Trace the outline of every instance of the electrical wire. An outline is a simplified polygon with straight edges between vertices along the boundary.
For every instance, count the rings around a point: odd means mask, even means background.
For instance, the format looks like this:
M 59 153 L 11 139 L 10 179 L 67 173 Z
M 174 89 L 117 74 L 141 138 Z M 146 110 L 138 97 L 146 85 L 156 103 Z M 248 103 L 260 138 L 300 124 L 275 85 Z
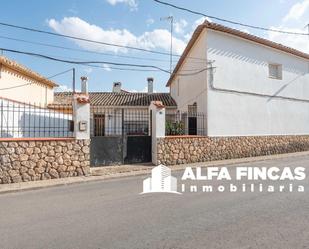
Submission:
M 0 36 L 1 39 L 11 40 L 26 43 L 36 45 L 61 49 L 79 52 L 94 54 L 103 55 L 107 56 L 125 58 L 132 59 L 145 60 L 154 61 L 169 62 L 169 60 L 160 59 L 152 58 L 147 58 L 134 56 L 130 56 L 115 54 L 101 52 L 91 51 L 80 49 L 73 48 L 45 43 L 32 41 L 21 39 L 5 36 Z
M 227 19 L 217 17 L 205 14 L 204 13 L 188 9 L 189 8 L 182 7 L 166 2 L 159 0 L 152 0 L 155 2 L 159 4 L 167 6 L 180 10 L 188 12 L 192 14 L 193 14 L 209 18 L 219 21 L 241 26 L 249 28 L 261 30 L 266 31 L 275 32 L 292 35 L 298 35 L 309 36 L 309 33 L 305 33 L 293 32 L 282 30 L 270 29 L 268 28 L 251 25 L 229 20 Z
M 73 68 L 69 69 L 65 71 L 61 72 L 51 76 L 47 77 L 47 79 L 50 79 L 64 74 L 68 72 L 73 71 Z
M 16 50 L 4 48 L 0 48 L 0 50 L 1 50 L 14 53 L 27 55 L 50 60 L 60 62 L 71 64 L 83 65 L 90 66 L 94 66 L 91 64 L 103 64 L 117 66 L 123 66 L 128 67 L 128 66 L 132 67 L 143 68 L 150 68 L 154 69 L 170 74 L 170 71 L 154 65 L 137 64 L 125 63 L 121 63 L 106 61 L 75 61 L 57 58 L 54 57 L 41 54 L 30 52 Z M 205 68 L 193 73 L 183 74 L 173 74 L 171 75 L 190 76 L 195 75 L 205 71 L 209 69 L 208 67 Z
M 150 50 L 136 47 L 110 43 L 99 41 L 73 36 L 55 33 L 53 32 L 36 29 L 23 26 L 15 25 L 7 23 L 1 22 L 0 21 L 0 25 L 17 29 L 20 29 L 28 31 L 46 34 L 55 36 L 68 38 L 76 40 L 103 45 L 129 49 L 139 51 L 151 53 L 155 54 L 166 55 L 170 56 L 170 53 L 157 51 L 153 50 Z M 192 59 L 201 60 L 206 60 L 202 58 L 188 57 L 188 58 Z M 174 54 L 171 56 L 181 57 L 181 55 L 178 55 Z
M 31 85 L 33 83 L 25 83 L 27 84 L 23 84 L 15 86 L 4 88 L 0 88 L 0 90 L 8 90 L 17 88 L 22 87 L 27 85 Z

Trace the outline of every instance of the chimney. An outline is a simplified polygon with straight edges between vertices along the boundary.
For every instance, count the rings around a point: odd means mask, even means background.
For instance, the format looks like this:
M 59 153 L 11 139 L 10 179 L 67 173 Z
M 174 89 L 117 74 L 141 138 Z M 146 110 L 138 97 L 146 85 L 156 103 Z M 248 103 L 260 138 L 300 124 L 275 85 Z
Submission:
M 81 92 L 87 94 L 88 94 L 88 77 L 82 76 L 81 79 Z
M 113 90 L 111 90 L 115 93 L 120 93 L 121 91 L 121 82 L 114 82 L 113 85 Z
M 150 77 L 147 78 L 148 86 L 148 93 L 153 93 L 153 86 L 154 78 Z

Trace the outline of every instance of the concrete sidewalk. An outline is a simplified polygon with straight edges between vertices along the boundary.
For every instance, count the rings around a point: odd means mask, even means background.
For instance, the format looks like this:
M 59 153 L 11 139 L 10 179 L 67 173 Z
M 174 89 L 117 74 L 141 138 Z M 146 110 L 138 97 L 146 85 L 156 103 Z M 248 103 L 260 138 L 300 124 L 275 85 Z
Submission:
M 0 184 L 0 194 L 22 191 L 38 189 L 57 186 L 91 182 L 115 178 L 142 175 L 149 174 L 154 166 L 150 164 L 138 164 L 134 165 L 110 166 L 91 168 L 91 176 L 85 177 L 76 177 L 64 178 L 48 180 L 25 182 L 8 184 Z M 193 168 L 198 167 L 221 166 L 231 166 L 236 165 L 244 163 L 269 160 L 273 160 L 290 157 L 294 157 L 309 156 L 309 151 L 304 152 L 300 152 L 284 154 L 264 156 L 245 158 L 224 160 L 207 162 L 202 162 L 198 163 L 177 165 L 171 166 L 172 171 L 181 170 L 187 167 L 191 167 Z

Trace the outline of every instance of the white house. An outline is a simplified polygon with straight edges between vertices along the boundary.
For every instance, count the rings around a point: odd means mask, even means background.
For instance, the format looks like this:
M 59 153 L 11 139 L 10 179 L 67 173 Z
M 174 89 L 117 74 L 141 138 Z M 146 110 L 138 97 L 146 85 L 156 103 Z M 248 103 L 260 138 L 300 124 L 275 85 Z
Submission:
M 58 86 L 56 83 L 32 70 L 4 56 L 0 56 L 0 138 L 10 138 L 41 137 L 72 137 L 73 133 L 71 129 L 73 116 L 63 107 L 57 110 L 48 109 L 47 106 L 53 102 L 54 98 L 54 88 Z
M 174 111 L 176 110 L 176 103 L 169 93 L 153 93 L 153 78 L 148 78 L 148 92 L 143 93 L 133 92 L 129 92 L 121 89 L 121 82 L 114 82 L 112 92 L 89 92 L 89 96 L 91 108 L 91 136 L 119 136 L 123 134 L 132 135 L 144 135 L 149 133 L 150 126 L 149 125 L 149 107 L 152 101 L 161 101 L 167 110 Z M 48 106 L 57 110 L 57 106 L 63 107 L 64 106 L 68 106 L 72 100 L 72 92 L 55 92 L 55 100 L 52 105 Z
M 199 112 L 206 113 L 207 121 L 204 125 L 205 135 L 212 136 L 242 136 L 265 135 L 290 135 L 309 134 L 309 54 L 278 44 L 262 38 L 217 24 L 206 22 L 196 29 L 167 84 L 170 88 L 171 96 L 175 99 L 179 110 L 186 111 L 193 107 Z M 188 70 L 194 73 L 188 76 Z
M 32 70 L 4 56 L 0 56 L 0 97 L 6 98 L 13 101 L 17 101 L 23 103 L 32 104 L 45 107 L 49 104 L 53 102 L 54 94 L 54 88 L 58 86 L 55 82 L 52 81 Z

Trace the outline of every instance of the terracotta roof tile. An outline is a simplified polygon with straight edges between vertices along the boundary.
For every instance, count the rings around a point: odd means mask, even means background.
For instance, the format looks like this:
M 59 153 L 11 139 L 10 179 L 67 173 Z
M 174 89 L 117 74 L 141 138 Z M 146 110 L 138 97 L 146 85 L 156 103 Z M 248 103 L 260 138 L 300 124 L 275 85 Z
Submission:
M 0 65 L 3 65 L 22 74 L 27 76 L 40 82 L 51 87 L 57 87 L 58 85 L 54 82 L 37 73 L 26 67 L 20 64 L 15 61 L 8 58 L 4 56 L 0 56 Z
M 144 93 L 126 93 L 120 92 L 122 93 L 104 92 L 89 92 L 90 104 L 93 106 L 139 106 L 148 107 L 152 101 L 161 101 L 164 106 L 171 107 L 176 107 L 177 105 L 175 101 L 169 93 L 150 93 L 152 94 Z M 53 106 L 60 105 L 66 105 L 71 103 L 72 99 L 72 92 L 56 92 L 54 95 L 54 101 Z

